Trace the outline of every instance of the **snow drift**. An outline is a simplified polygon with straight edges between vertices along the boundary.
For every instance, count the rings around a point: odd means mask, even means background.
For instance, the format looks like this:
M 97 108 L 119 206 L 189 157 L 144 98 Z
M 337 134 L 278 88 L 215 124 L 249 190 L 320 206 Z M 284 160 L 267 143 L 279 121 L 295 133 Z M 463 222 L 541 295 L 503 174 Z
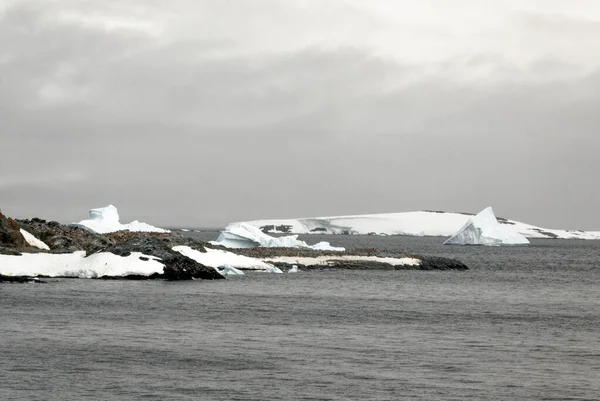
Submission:
M 529 241 L 522 235 L 507 228 L 499 223 L 491 207 L 488 207 L 472 218 L 453 236 L 444 242 L 444 244 L 451 245 L 484 245 L 488 246 L 511 245 L 522 245 L 529 244 Z
M 257 270 L 271 272 L 276 272 L 274 266 L 260 259 L 248 257 L 221 250 L 206 248 L 206 252 L 202 252 L 195 250 L 188 246 L 177 246 L 172 249 L 206 266 L 212 267 L 218 270 L 220 268 L 227 269 L 227 266 L 237 269 L 252 270 Z
M 89 219 L 83 220 L 77 223 L 72 223 L 72 225 L 82 227 L 100 234 L 104 234 L 119 231 L 148 232 L 153 232 L 168 233 L 170 231 L 147 224 L 136 220 L 128 224 L 121 224 L 117 208 L 111 204 L 111 205 L 105 207 L 92 209 L 89 212 Z
M 155 273 L 162 274 L 164 266 L 158 258 L 133 251 L 129 256 L 123 257 L 110 253 L 98 253 L 85 257 L 86 251 L 78 251 L 70 254 L 24 253 L 20 256 L 10 255 L 0 255 L 0 274 L 8 276 L 35 276 L 89 278 L 96 278 L 106 276 L 120 277 L 130 275 L 150 276 Z
M 344 251 L 346 248 L 337 247 L 333 247 L 327 242 L 323 242 L 310 246 L 305 242 L 297 239 L 297 235 L 281 237 L 273 237 L 266 234 L 256 227 L 247 223 L 234 223 L 227 226 L 220 234 L 217 240 L 210 242 L 215 245 L 220 245 L 230 248 L 278 247 L 307 248 L 316 250 L 337 251 Z

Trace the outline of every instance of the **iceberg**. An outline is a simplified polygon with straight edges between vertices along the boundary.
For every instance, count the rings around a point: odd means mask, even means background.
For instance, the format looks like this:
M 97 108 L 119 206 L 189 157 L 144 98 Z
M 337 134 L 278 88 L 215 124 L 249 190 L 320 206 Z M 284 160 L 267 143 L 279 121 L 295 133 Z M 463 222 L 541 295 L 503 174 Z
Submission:
M 453 236 L 443 243 L 447 245 L 484 245 L 488 246 L 511 245 L 523 245 L 530 243 L 523 235 L 507 229 L 499 223 L 495 216 L 492 208 L 488 207 L 472 218 Z
M 287 219 L 277 219 L 246 221 L 244 223 L 251 225 L 266 233 L 309 234 L 338 234 L 361 235 L 395 235 L 418 236 L 438 236 L 449 237 L 453 235 L 475 215 L 468 213 L 458 213 L 439 211 L 412 211 L 410 212 L 371 214 Z M 600 240 L 600 232 L 594 231 L 549 229 L 509 219 L 497 218 L 499 222 L 505 230 L 523 235 L 528 238 L 546 238 L 593 240 Z
M 273 237 L 263 232 L 258 228 L 250 224 L 241 222 L 243 223 L 234 223 L 227 226 L 220 234 L 216 241 L 210 242 L 214 245 L 221 245 L 230 248 L 276 247 L 299 248 L 305 248 L 317 250 L 339 251 L 341 252 L 345 251 L 345 248 L 332 246 L 327 242 L 321 242 L 315 245 L 311 246 L 305 242 L 297 239 L 297 235 L 278 237 Z
M 150 232 L 169 233 L 170 231 L 147 224 L 136 220 L 128 224 L 121 224 L 117 208 L 111 204 L 105 207 L 92 209 L 89 212 L 89 218 L 76 223 L 70 224 L 73 226 L 78 226 L 100 234 L 104 234 L 119 231 Z
M 223 269 L 217 271 L 222 275 L 244 275 L 244 273 L 242 271 L 235 268 L 229 265 L 225 265 L 223 268 Z

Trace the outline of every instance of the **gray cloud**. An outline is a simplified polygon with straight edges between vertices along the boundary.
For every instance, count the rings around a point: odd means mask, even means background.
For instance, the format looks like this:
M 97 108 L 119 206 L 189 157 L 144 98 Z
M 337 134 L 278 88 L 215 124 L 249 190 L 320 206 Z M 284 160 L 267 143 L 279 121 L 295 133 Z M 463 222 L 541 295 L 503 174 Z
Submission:
M 296 8 L 267 0 L 237 7 L 218 2 L 175 2 L 170 15 L 158 2 L 97 2 L 19 2 L 4 10 L 0 24 L 0 78 L 0 207 L 10 215 L 46 217 L 66 221 L 82 219 L 88 208 L 113 203 L 119 207 L 124 220 L 141 219 L 162 225 L 215 226 L 242 219 L 439 209 L 475 212 L 491 204 L 500 215 L 546 226 L 589 229 L 600 228 L 600 218 L 595 211 L 600 191 L 593 181 L 600 168 L 597 106 L 600 102 L 600 72 L 584 53 L 593 38 L 571 53 L 546 41 L 587 39 L 598 27 L 593 21 L 522 14 L 512 28 L 547 50 L 534 57 L 502 52 L 503 45 L 473 54 L 449 54 L 443 61 L 414 62 L 418 54 L 383 54 L 376 36 L 353 40 L 352 23 L 358 32 L 375 32 L 376 15 L 335 2 L 323 13 L 315 6 Z M 327 32 L 327 17 L 335 12 L 345 17 Z M 284 24 L 277 25 L 267 18 L 270 10 Z M 177 10 L 189 5 L 191 17 Z M 204 21 L 208 26 L 195 27 L 193 21 Z M 314 32 L 306 28 L 313 16 Z

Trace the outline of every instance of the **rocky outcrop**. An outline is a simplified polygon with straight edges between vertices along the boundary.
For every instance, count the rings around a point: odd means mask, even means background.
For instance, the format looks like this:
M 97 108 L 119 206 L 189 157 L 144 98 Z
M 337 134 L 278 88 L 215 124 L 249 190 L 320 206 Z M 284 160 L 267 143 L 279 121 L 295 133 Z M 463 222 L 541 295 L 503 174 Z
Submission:
M 53 253 L 71 253 L 75 251 L 85 250 L 88 255 L 95 253 L 106 247 L 114 244 L 115 242 L 106 236 L 95 233 L 80 227 L 75 227 L 61 224 L 54 221 L 48 221 L 38 218 L 34 218 L 29 220 L 17 220 L 20 226 L 48 245 Z
M 160 258 L 162 263 L 165 265 L 164 269 L 163 278 L 170 280 L 180 280 L 203 279 L 210 280 L 221 279 L 225 278 L 213 268 L 205 266 L 173 250 L 173 239 L 169 238 L 158 238 L 154 236 L 145 236 L 139 235 L 133 236 L 127 240 L 108 247 L 101 251 L 108 252 L 121 256 L 128 256 L 134 252 L 138 252 Z M 196 244 L 196 249 L 200 251 L 204 251 L 200 244 Z
M 11 218 L 7 217 L 0 212 L 0 254 L 19 254 L 19 250 L 27 247 L 28 245 L 25 239 L 21 233 L 19 224 Z

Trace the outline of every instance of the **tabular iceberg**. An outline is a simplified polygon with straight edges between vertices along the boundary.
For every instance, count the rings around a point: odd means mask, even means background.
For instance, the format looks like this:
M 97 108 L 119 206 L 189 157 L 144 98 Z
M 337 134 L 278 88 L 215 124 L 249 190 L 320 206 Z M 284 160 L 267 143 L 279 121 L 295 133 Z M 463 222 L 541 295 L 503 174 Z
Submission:
M 220 245 L 230 248 L 278 247 L 307 248 L 316 250 L 333 251 L 345 251 L 345 248 L 339 247 L 333 247 L 327 242 L 321 242 L 312 246 L 303 241 L 297 239 L 297 235 L 281 237 L 273 237 L 266 234 L 256 227 L 247 223 L 233 223 L 226 227 L 220 234 L 217 240 L 210 242 L 215 245 Z
M 119 231 L 148 232 L 153 232 L 168 233 L 170 231 L 147 224 L 136 220 L 128 224 L 121 224 L 119 220 L 120 219 L 117 208 L 111 204 L 111 205 L 105 207 L 92 209 L 89 212 L 89 219 L 83 220 L 77 223 L 72 223 L 72 225 L 82 227 L 100 234 L 104 234 Z
M 511 245 L 524 245 L 530 242 L 522 235 L 510 230 L 498 223 L 498 222 L 491 207 L 488 207 L 472 218 L 453 236 L 444 242 L 444 244 L 455 245 L 484 245 L 488 246 Z

